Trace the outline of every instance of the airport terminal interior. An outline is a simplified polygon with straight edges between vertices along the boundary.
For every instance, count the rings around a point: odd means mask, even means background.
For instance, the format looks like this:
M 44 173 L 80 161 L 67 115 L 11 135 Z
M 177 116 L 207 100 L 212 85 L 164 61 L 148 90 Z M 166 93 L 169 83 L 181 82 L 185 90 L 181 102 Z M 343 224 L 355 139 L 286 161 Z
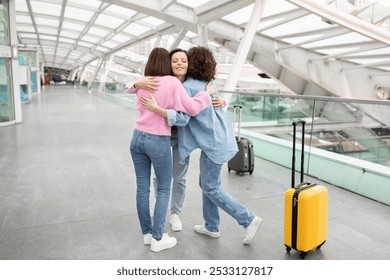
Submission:
M 284 244 L 284 217 L 285 193 L 291 186 L 292 173 L 299 182 L 300 158 L 296 159 L 297 172 L 292 172 L 292 122 L 299 119 L 306 122 L 306 133 L 296 141 L 305 145 L 304 181 L 321 184 L 328 189 L 328 214 L 326 243 L 320 248 L 309 251 L 306 260 L 390 260 L 390 200 L 390 0 L 238 0 L 153 0 L 149 1 L 133 0 L 0 0 L 0 260 L 101 260 L 300 260 L 300 253 L 294 250 L 288 253 Z M 189 49 L 198 45 L 209 47 L 218 63 L 215 82 L 219 93 L 228 105 L 224 108 L 231 120 L 235 120 L 234 104 L 243 105 L 240 134 L 253 142 L 255 158 L 253 174 L 229 171 L 226 163 L 221 173 L 222 188 L 264 220 L 250 245 L 243 245 L 244 229 L 221 209 L 220 237 L 216 239 L 194 232 L 194 225 L 202 224 L 202 194 L 199 184 L 199 149 L 191 153 L 184 206 L 180 217 L 184 230 L 175 233 L 169 226 L 169 209 L 164 230 L 179 241 L 175 247 L 156 253 L 144 245 L 137 214 L 135 174 L 129 146 L 137 116 L 136 97 L 125 92 L 124 86 L 141 78 L 150 52 L 156 47 Z M 150 200 L 155 202 L 152 190 Z

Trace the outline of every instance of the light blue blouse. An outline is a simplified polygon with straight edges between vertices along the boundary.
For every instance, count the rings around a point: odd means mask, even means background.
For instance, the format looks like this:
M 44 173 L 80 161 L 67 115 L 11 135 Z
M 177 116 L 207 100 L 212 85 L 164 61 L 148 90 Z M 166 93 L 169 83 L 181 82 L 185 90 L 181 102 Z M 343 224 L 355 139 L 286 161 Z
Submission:
M 212 104 L 194 117 L 192 117 L 184 113 L 173 110 L 167 110 L 168 117 L 167 120 L 170 125 L 178 126 L 178 135 L 179 157 L 181 162 L 187 158 L 195 149 L 199 148 L 214 162 L 218 164 L 223 164 L 231 159 L 238 152 L 237 143 L 234 134 L 233 125 L 226 112 L 222 109 L 214 109 Z M 195 96 L 198 92 L 206 90 L 207 82 L 196 80 L 189 78 L 183 84 L 183 85 L 191 97 Z

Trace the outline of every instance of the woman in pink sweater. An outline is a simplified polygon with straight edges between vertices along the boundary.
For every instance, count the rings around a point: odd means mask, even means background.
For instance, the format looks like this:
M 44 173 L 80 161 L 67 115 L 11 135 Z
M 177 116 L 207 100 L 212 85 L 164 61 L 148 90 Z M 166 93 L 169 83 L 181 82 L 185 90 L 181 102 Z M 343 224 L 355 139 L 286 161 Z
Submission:
M 157 91 L 152 92 L 142 89 L 137 90 L 137 109 L 139 113 L 130 145 L 130 150 L 135 170 L 136 176 L 137 192 L 136 196 L 137 210 L 145 245 L 151 245 L 151 250 L 155 252 L 174 247 L 177 242 L 175 238 L 163 233 L 169 199 L 172 174 L 172 159 L 170 143 L 171 128 L 163 117 L 155 113 L 144 108 L 140 101 L 141 97 L 145 97 L 150 98 L 151 94 L 162 108 L 171 108 L 188 114 L 194 116 L 207 107 L 211 102 L 210 94 L 214 93 L 215 89 L 210 87 L 205 92 L 201 92 L 192 98 L 188 95 L 179 80 L 175 77 L 170 76 L 171 72 L 169 52 L 163 48 L 154 48 L 151 53 L 145 67 L 145 76 L 154 76 L 159 82 L 159 87 Z M 149 204 L 151 169 L 151 165 L 153 165 L 157 180 L 156 199 L 153 218 L 153 223 L 151 220 Z

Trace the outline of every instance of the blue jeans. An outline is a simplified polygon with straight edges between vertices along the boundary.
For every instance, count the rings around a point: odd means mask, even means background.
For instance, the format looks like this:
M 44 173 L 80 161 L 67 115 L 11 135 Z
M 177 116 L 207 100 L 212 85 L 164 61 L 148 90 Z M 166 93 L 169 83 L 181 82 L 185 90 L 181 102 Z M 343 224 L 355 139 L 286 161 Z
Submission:
M 189 158 L 187 158 L 185 163 L 179 162 L 178 140 L 176 135 L 172 135 L 171 140 L 172 151 L 173 157 L 173 175 L 172 173 L 173 179 L 172 187 L 171 202 L 171 214 L 180 214 L 182 210 L 183 202 L 184 204 L 186 185 L 186 176 L 188 169 L 188 164 Z
M 172 184 L 171 203 L 171 214 L 179 214 L 181 213 L 185 197 L 186 183 L 186 176 L 188 169 L 189 161 L 189 157 L 183 162 L 179 161 L 178 141 L 177 134 L 177 130 L 176 133 L 172 132 L 171 141 L 172 152 L 173 164 Z M 153 185 L 156 194 L 156 188 L 157 184 L 156 182 L 156 178 L 153 179 Z
M 151 233 L 154 239 L 161 239 L 164 231 L 165 220 L 169 201 L 172 169 L 172 159 L 170 143 L 170 136 L 161 136 L 145 133 L 135 129 L 133 135 L 130 145 L 130 150 L 135 170 L 137 187 L 136 196 L 136 200 L 138 216 L 141 227 L 142 234 Z M 153 218 L 153 225 L 151 220 L 149 206 L 150 187 L 151 165 L 153 165 L 157 180 L 156 195 L 156 200 Z
M 220 174 L 223 165 L 215 163 L 208 158 L 206 154 L 202 151 L 200 158 L 200 187 L 202 188 L 203 210 L 203 217 L 205 221 L 205 226 L 209 231 L 218 232 L 219 230 L 220 219 L 219 214 L 219 208 L 223 209 L 228 214 L 234 218 L 238 223 L 245 228 L 252 222 L 254 215 L 250 212 L 239 202 L 221 188 Z

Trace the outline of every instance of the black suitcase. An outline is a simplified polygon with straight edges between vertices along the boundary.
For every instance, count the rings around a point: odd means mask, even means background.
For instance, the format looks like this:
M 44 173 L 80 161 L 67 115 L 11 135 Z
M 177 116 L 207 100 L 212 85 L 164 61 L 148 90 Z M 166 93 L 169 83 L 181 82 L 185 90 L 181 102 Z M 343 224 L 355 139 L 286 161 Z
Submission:
M 254 157 L 253 144 L 251 140 L 247 138 L 240 136 L 241 123 L 242 113 L 242 105 L 236 104 L 234 106 L 234 123 L 236 123 L 236 116 L 238 111 L 238 134 L 236 137 L 236 139 L 239 151 L 237 153 L 232 159 L 228 161 L 228 171 L 234 170 L 235 171 L 242 176 L 248 171 L 251 175 L 254 170 Z

